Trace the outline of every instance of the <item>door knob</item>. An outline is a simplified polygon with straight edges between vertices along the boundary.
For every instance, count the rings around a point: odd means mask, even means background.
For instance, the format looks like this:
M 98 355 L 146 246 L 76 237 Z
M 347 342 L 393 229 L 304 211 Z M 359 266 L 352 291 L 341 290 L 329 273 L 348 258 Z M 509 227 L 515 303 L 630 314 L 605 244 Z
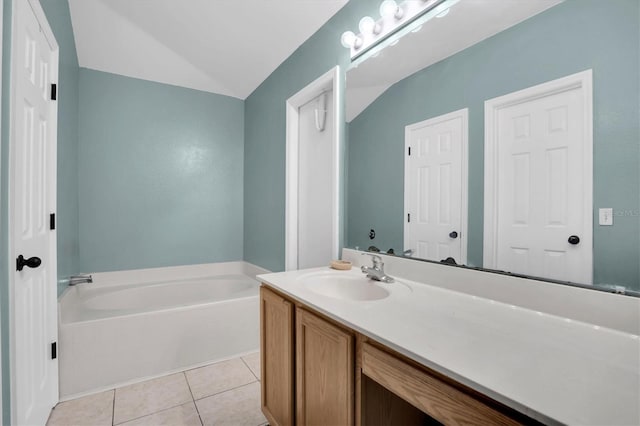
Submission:
M 458 237 L 458 233 L 456 231 L 452 231 L 449 235 L 450 238 L 454 239 Z
M 17 259 L 16 264 L 17 271 L 22 271 L 25 265 L 26 266 L 30 268 L 36 268 L 40 266 L 42 262 L 40 258 L 38 257 L 33 257 L 26 259 L 22 256 L 24 255 L 19 255 Z
M 568 242 L 573 245 L 576 245 L 580 242 L 580 238 L 578 236 L 574 235 L 573 235 L 568 238 Z

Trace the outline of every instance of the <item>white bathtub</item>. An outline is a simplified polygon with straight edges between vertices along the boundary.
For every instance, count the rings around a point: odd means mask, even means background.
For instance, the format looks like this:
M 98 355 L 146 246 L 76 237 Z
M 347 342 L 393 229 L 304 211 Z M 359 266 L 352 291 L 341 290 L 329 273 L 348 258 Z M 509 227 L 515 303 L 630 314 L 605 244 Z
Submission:
M 258 282 L 254 280 L 255 275 L 266 271 L 244 262 L 229 262 L 215 264 L 93 274 L 94 284 L 83 284 L 67 289 L 59 301 L 59 343 L 60 399 L 67 399 L 241 355 L 258 350 L 259 344 L 259 317 Z

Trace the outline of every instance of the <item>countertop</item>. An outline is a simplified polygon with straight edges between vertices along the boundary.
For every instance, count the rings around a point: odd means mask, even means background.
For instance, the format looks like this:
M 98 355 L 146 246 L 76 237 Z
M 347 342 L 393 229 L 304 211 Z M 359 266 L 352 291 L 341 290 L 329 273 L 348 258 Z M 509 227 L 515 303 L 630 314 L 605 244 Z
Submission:
M 529 416 L 548 424 L 611 425 L 640 425 L 640 337 L 636 335 L 433 286 L 426 283 L 397 279 L 395 285 L 378 284 L 390 290 L 389 298 L 371 301 L 348 301 L 319 294 L 305 285 L 305 275 L 325 271 L 339 275 L 364 277 L 360 270 L 334 271 L 326 267 L 260 275 L 257 279 L 298 301 L 418 362 Z

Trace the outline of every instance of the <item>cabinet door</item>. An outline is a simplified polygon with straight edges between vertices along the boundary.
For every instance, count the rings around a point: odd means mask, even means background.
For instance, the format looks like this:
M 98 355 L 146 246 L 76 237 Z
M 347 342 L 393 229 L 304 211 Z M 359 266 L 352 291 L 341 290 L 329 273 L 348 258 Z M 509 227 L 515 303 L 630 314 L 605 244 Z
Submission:
M 261 342 L 261 403 L 262 411 L 272 426 L 280 426 L 293 425 L 294 421 L 294 328 L 293 330 L 294 316 L 293 304 L 263 286 L 260 290 Z
M 301 425 L 354 425 L 354 335 L 305 310 L 296 308 L 296 381 L 297 387 L 296 410 L 296 424 Z

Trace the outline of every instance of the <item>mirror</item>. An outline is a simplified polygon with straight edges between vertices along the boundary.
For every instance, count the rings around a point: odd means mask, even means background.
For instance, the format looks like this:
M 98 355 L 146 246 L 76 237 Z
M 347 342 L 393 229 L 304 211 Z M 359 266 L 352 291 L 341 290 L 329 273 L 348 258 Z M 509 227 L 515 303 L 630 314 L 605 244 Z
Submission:
M 444 18 L 427 21 L 418 32 L 406 34 L 395 46 L 387 46 L 375 55 L 355 62 L 347 72 L 346 95 L 346 246 L 364 250 L 373 245 L 384 252 L 393 247 L 397 256 L 410 247 L 404 237 L 407 212 L 405 204 L 405 163 L 408 155 L 405 144 L 406 127 L 465 109 L 468 130 L 466 174 L 466 226 L 455 230 L 467 254 L 464 264 L 470 267 L 485 267 L 488 259 L 485 210 L 485 179 L 487 174 L 485 152 L 485 102 L 568 76 L 591 70 L 593 135 L 592 166 L 587 168 L 592 175 L 592 191 L 583 190 L 593 201 L 586 207 L 589 238 L 573 239 L 573 231 L 564 238 L 569 249 L 580 245 L 591 252 L 592 260 L 569 267 L 587 270 L 589 279 L 568 279 L 561 276 L 542 278 L 640 295 L 640 138 L 639 131 L 640 49 L 639 6 L 636 0 L 597 1 L 571 0 L 512 1 L 508 0 L 460 0 Z M 544 198 L 529 197 L 528 212 L 540 205 L 545 212 L 572 194 L 556 193 L 555 204 L 544 205 Z M 518 264 L 497 269 L 522 275 Z M 561 173 L 580 182 L 575 171 Z M 526 275 L 541 277 L 535 269 Z M 613 225 L 600 225 L 601 218 L 605 223 L 612 220 Z M 498 207 L 493 214 L 504 212 Z

